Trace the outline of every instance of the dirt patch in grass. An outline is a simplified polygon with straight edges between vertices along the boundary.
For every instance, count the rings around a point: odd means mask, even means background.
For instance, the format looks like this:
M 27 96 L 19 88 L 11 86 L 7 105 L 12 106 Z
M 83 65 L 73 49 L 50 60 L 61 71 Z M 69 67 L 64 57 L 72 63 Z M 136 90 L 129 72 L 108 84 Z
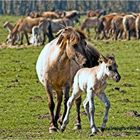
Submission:
M 24 44 L 22 45 L 18 45 L 20 44 L 14 45 L 9 45 L 5 43 L 0 43 L 0 49 L 5 48 L 25 48 L 34 47 L 31 45 Z
M 132 110 L 131 111 L 125 112 L 125 115 L 129 117 L 140 117 L 140 113 L 138 111 Z

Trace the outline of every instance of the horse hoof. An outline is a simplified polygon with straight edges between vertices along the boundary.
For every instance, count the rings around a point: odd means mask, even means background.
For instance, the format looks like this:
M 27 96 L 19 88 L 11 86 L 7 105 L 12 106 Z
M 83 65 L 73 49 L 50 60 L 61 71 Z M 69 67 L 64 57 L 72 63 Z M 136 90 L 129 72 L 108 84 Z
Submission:
M 101 127 L 100 131 L 103 132 L 105 132 L 103 131 L 106 129 Z
M 50 127 L 49 129 L 49 133 L 57 132 L 57 128 L 53 126 L 54 127 Z
M 75 130 L 80 130 L 81 129 L 81 125 L 80 124 L 75 124 L 74 129 Z
M 61 127 L 60 132 L 64 132 L 64 129 L 62 128 Z
M 96 135 L 98 133 L 96 132 L 92 132 L 89 136 L 91 137 Z

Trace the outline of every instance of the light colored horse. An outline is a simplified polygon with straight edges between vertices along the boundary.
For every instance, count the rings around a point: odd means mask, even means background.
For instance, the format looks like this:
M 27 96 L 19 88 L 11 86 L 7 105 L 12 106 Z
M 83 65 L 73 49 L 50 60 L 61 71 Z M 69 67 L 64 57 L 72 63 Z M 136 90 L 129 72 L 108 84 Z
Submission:
M 44 85 L 47 92 L 48 98 L 48 104 L 50 112 L 51 118 L 51 122 L 49 130 L 50 132 L 57 131 L 58 127 L 58 123 L 57 122 L 60 116 L 60 112 L 62 99 L 62 95 L 64 94 L 64 112 L 62 118 L 63 121 L 67 108 L 66 104 L 69 97 L 69 90 L 74 76 L 77 70 L 84 66 L 89 67 L 90 67 L 94 66 L 98 64 L 99 54 L 96 50 L 92 48 L 86 43 L 84 34 L 81 32 L 71 27 L 66 27 L 65 29 L 61 30 L 61 31 L 58 36 L 58 37 L 53 40 L 44 47 L 39 56 L 37 61 L 36 68 L 37 74 L 40 82 Z M 80 113 L 79 115 L 80 111 L 81 98 L 77 98 L 76 102 L 77 112 L 77 117 L 76 128 L 80 128 L 81 124 Z M 56 114 L 54 114 L 55 102 L 54 104 L 53 98 L 53 94 L 52 89 L 56 90 L 57 99 Z
M 35 26 L 32 28 L 32 34 L 30 39 L 30 43 L 36 46 L 41 45 L 44 39 L 43 38 L 43 34 L 41 33 L 43 33 L 39 25 Z
M 135 23 L 136 35 L 137 39 L 140 39 L 140 14 L 138 14 L 136 18 Z
M 94 120 L 94 114 L 95 110 L 94 103 L 94 96 L 96 96 L 104 103 L 105 107 L 105 111 L 103 121 L 101 128 L 102 131 L 104 131 L 108 117 L 108 112 L 110 107 L 110 103 L 108 99 L 105 94 L 104 90 L 105 90 L 107 84 L 106 82 L 108 78 L 113 78 L 114 81 L 118 82 L 120 79 L 121 78 L 117 70 L 117 65 L 115 61 L 114 57 L 110 57 L 106 58 L 104 56 L 104 61 L 98 66 L 91 68 L 83 68 L 79 70 L 76 74 L 74 78 L 73 89 L 72 95 L 69 99 L 67 103 L 67 111 L 61 127 L 61 131 L 64 131 L 69 120 L 69 116 L 70 110 L 72 106 L 73 101 L 78 97 L 81 96 L 81 91 L 86 92 L 87 92 L 86 98 L 84 101 L 84 108 L 86 112 L 90 123 L 91 131 L 92 132 L 91 135 L 94 135 L 97 131 L 97 129 Z

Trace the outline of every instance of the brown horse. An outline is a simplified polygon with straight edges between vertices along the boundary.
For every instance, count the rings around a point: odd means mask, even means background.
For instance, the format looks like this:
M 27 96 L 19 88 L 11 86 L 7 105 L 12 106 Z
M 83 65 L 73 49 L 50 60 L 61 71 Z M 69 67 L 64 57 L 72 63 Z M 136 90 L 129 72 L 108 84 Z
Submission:
M 136 31 L 135 24 L 136 16 L 132 15 L 126 15 L 125 17 L 124 15 L 123 22 L 123 23 L 125 35 L 128 41 L 129 40 L 130 40 L 132 35 L 136 35 Z
M 101 18 L 103 27 L 105 28 L 103 28 L 104 32 L 103 37 L 106 38 L 110 37 L 112 29 L 111 31 L 111 25 L 112 19 L 118 14 L 116 13 L 111 13 L 107 15 L 106 15 Z M 108 34 L 108 35 L 107 36 L 107 34 Z
M 94 11 L 92 10 L 88 11 L 87 13 L 87 17 L 95 17 L 95 16 L 99 18 L 100 17 L 106 15 L 106 11 L 102 9 L 98 9 Z
M 61 30 L 59 33 L 58 37 L 53 40 L 44 47 L 38 58 L 36 66 L 37 74 L 40 81 L 45 87 L 48 97 L 49 100 L 48 104 L 50 112 L 51 118 L 50 132 L 55 131 L 57 131 L 58 127 L 58 126 L 57 122 L 60 116 L 60 112 L 62 99 L 63 91 L 64 93 L 64 111 L 62 119 L 62 121 L 64 117 L 67 109 L 67 101 L 69 97 L 69 90 L 73 80 L 73 78 L 78 69 L 85 66 L 86 67 L 91 67 L 97 65 L 98 65 L 99 53 L 99 52 L 90 46 L 86 43 L 84 34 L 81 32 L 71 27 L 65 27 L 67 28 Z M 77 112 L 77 117 L 76 128 L 80 128 L 81 126 L 80 111 L 81 98 L 77 98 L 76 102 Z M 53 98 L 53 94 L 52 89 L 55 89 L 57 97 L 56 115 L 55 113 L 54 115 L 55 102 L 54 104 Z
M 95 37 L 95 38 L 99 38 L 99 34 L 98 30 L 99 26 L 101 23 L 101 19 L 97 17 L 89 17 L 85 19 L 81 25 L 81 30 L 87 29 L 86 30 L 88 31 L 89 35 L 90 33 L 89 29 L 92 28 L 94 29 L 96 34 Z
M 54 19 L 59 18 L 59 16 L 56 12 L 48 11 L 42 12 L 38 12 L 32 11 L 34 12 L 29 13 L 29 16 L 32 18 L 42 17 Z
M 112 24 L 112 28 L 114 35 L 114 39 L 117 40 L 119 38 L 121 38 L 124 31 L 123 22 L 123 16 L 121 15 L 117 15 L 112 19 L 112 23 L 110 24 Z
M 37 18 L 25 17 L 26 18 L 22 18 L 18 20 L 13 30 L 12 31 L 10 37 L 11 35 L 11 43 L 13 46 L 16 40 L 16 36 L 17 34 L 21 34 L 21 43 L 19 44 L 23 44 L 23 39 L 24 35 L 25 35 L 28 45 L 30 44 L 29 41 L 28 37 L 28 33 L 31 34 L 32 32 L 32 28 L 37 25 L 41 22 L 47 19 L 44 18 L 42 17 Z M 48 24 L 47 23 L 46 28 L 49 26 L 49 22 L 47 22 Z M 46 33 L 47 32 L 44 32 L 44 37 Z M 44 38 L 43 45 L 45 41 L 45 40 Z

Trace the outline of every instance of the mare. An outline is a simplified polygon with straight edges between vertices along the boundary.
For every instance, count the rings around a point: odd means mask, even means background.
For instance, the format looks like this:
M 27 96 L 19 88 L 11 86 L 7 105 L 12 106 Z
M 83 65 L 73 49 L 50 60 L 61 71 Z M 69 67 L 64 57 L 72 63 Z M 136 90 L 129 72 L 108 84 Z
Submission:
M 50 133 L 54 131 L 57 131 L 58 127 L 58 118 L 61 124 L 67 109 L 67 101 L 69 97 L 69 91 L 76 71 L 82 67 L 91 67 L 97 65 L 98 65 L 99 53 L 98 51 L 86 43 L 85 36 L 82 32 L 72 27 L 66 27 L 60 31 L 57 37 L 46 45 L 41 52 L 38 58 L 36 65 L 36 69 L 39 80 L 44 86 L 46 90 L 48 97 L 48 103 L 51 119 L 49 130 Z M 76 102 L 77 114 L 76 124 L 75 126 L 77 129 L 82 127 L 81 126 L 80 111 L 81 98 L 77 98 Z M 64 111 L 62 116 L 60 120 L 60 116 L 61 105 L 63 94 L 64 96 Z M 53 88 L 56 92 L 57 104 L 56 108 L 56 112 L 54 115 L 54 110 L 55 106 L 54 99 L 53 101 L 54 92 L 52 92 Z

